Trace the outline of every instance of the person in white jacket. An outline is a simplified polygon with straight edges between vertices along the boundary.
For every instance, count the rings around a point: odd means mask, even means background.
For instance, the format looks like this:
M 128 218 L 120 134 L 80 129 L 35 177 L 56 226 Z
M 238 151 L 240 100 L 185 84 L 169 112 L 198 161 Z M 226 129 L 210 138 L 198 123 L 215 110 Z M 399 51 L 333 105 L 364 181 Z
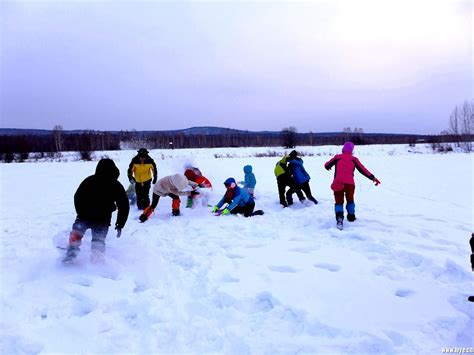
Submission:
M 151 216 L 158 204 L 160 197 L 168 196 L 172 198 L 172 216 L 180 216 L 180 206 L 181 202 L 179 196 L 189 196 L 192 191 L 197 192 L 198 184 L 187 179 L 184 175 L 178 174 L 173 175 L 167 176 L 157 181 L 157 182 L 153 187 L 153 196 L 151 205 L 147 207 L 139 218 L 141 222 L 145 222 Z

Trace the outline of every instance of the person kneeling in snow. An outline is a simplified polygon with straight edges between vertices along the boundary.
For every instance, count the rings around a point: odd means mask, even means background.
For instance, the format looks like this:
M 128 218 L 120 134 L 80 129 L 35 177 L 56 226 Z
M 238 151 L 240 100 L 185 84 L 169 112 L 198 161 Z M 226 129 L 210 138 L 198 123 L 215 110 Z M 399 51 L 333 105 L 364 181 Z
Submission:
M 68 262 L 73 260 L 79 253 L 82 239 L 86 230 L 90 228 L 92 233 L 92 239 L 91 246 L 92 252 L 91 259 L 99 261 L 102 257 L 102 254 L 105 250 L 105 241 L 110 224 L 113 212 L 118 209 L 117 219 L 115 224 L 115 228 L 118 232 L 117 236 L 120 236 L 120 232 L 127 220 L 129 212 L 129 202 L 124 187 L 118 180 L 119 174 L 119 170 L 111 159 L 101 159 L 98 163 L 96 169 L 95 174 L 88 177 L 80 184 L 74 196 L 74 203 L 77 214 L 77 216 L 70 233 L 69 242 L 66 255 L 62 262 Z
M 191 181 L 189 181 L 185 176 L 178 174 L 173 175 L 167 176 L 157 181 L 153 188 L 153 196 L 151 205 L 147 207 L 139 218 L 141 222 L 145 222 L 151 216 L 158 204 L 160 197 L 167 196 L 172 197 L 172 216 L 180 216 L 180 196 L 189 196 L 192 190 L 197 192 L 198 185 Z
M 380 183 L 380 182 L 369 170 L 364 167 L 357 157 L 353 156 L 354 144 L 351 142 L 347 142 L 343 145 L 342 154 L 336 155 L 324 165 L 325 169 L 329 171 L 334 165 L 335 167 L 334 179 L 331 188 L 334 192 L 335 202 L 335 209 L 336 219 L 338 223 L 342 223 L 344 216 L 344 211 L 343 207 L 344 201 L 344 194 L 347 201 L 346 208 L 348 214 L 347 218 L 350 223 L 356 220 L 355 212 L 354 193 L 355 189 L 354 174 L 354 170 L 356 169 L 363 175 L 374 182 L 377 187 Z
M 184 174 L 188 180 L 196 183 L 200 187 L 199 192 L 195 191 L 191 192 L 190 196 L 188 196 L 187 201 L 186 208 L 191 208 L 195 207 L 195 200 L 201 197 L 203 206 L 208 206 L 209 193 L 212 189 L 212 185 L 210 181 L 206 177 L 202 175 L 201 171 L 195 167 L 190 167 L 185 170 Z
M 219 213 L 216 215 L 242 214 L 246 217 L 257 215 L 263 215 L 263 211 L 261 210 L 254 211 L 255 205 L 255 200 L 251 197 L 247 191 L 238 187 L 234 178 L 228 178 L 224 183 L 227 190 L 224 196 L 212 210 L 213 213 Z M 225 204 L 228 204 L 228 206 L 222 210 L 219 209 Z

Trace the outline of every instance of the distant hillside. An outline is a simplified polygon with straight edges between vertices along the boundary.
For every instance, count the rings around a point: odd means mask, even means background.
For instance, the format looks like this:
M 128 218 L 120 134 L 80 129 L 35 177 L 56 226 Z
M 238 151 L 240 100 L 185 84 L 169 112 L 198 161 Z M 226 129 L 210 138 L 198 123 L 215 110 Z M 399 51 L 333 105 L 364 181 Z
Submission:
M 141 136 L 150 136 L 163 134 L 168 135 L 176 135 L 180 134 L 189 135 L 207 135 L 211 136 L 218 135 L 231 135 L 272 136 L 277 136 L 281 135 L 281 131 L 251 131 L 209 126 L 205 126 L 201 127 L 194 127 L 177 130 L 159 130 L 153 131 L 149 130 L 139 131 L 135 130 L 121 131 L 74 130 L 64 130 L 62 134 L 80 134 L 94 132 L 101 132 L 113 134 L 131 134 Z M 54 130 L 36 129 L 0 128 L 0 136 L 43 136 L 52 134 Z M 348 133 L 338 132 L 316 132 L 312 133 L 306 132 L 298 132 L 297 135 L 308 135 L 310 134 L 316 137 L 333 137 Z M 404 134 L 392 133 L 362 133 L 363 136 L 411 136 L 424 136 L 422 135 Z

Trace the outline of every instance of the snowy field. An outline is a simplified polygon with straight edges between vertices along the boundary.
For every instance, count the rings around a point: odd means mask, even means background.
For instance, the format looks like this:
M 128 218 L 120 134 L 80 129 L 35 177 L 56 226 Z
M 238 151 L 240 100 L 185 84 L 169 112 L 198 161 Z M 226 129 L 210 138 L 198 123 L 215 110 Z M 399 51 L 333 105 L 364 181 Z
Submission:
M 340 147 L 300 147 L 318 205 L 305 206 L 296 201 L 294 207 L 280 208 L 273 169 L 278 157 L 256 157 L 257 153 L 285 152 L 277 148 L 215 149 L 199 150 L 150 150 L 161 177 L 178 172 L 189 162 L 198 167 L 215 184 L 211 203 L 215 204 L 224 192 L 223 181 L 230 176 L 243 181 L 243 165 L 252 164 L 257 179 L 255 208 L 265 210 L 265 215 L 246 219 L 241 216 L 213 216 L 208 208 L 182 209 L 182 217 L 171 217 L 171 198 L 162 198 L 152 219 L 141 225 L 138 220 L 139 213 L 134 205 L 121 237 L 117 240 L 114 229 L 109 230 L 105 265 L 94 265 L 89 262 L 90 231 L 86 235 L 77 264 L 64 266 L 59 262 L 63 252 L 55 246 L 65 241 L 75 217 L 73 194 L 82 180 L 94 172 L 97 162 L 76 161 L 73 155 L 64 155 L 64 161 L 0 164 L 1 309 L 0 322 L 0 354 L 71 353 L 231 353 L 238 354 L 259 353 L 276 354 L 313 353 L 440 353 L 444 347 L 474 347 L 474 304 L 465 301 L 474 291 L 469 260 L 469 240 L 473 227 L 473 155 L 461 153 L 434 154 L 426 147 L 390 146 L 355 147 L 355 155 L 383 183 L 377 187 L 356 172 L 356 223 L 346 223 L 342 232 L 335 228 L 333 195 L 329 187 L 334 173 L 325 171 L 323 164 L 339 151 Z M 126 170 L 135 150 L 95 153 L 96 158 L 107 156 L 114 159 L 121 172 L 120 181 L 128 188 Z

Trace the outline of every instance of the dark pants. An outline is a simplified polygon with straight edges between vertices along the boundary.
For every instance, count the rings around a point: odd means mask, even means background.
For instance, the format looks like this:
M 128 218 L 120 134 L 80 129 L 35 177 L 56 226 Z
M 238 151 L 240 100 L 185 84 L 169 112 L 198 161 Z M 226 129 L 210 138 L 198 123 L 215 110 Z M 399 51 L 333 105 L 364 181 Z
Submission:
M 255 202 L 251 202 L 242 207 L 241 206 L 237 206 L 229 213 L 234 214 L 242 214 L 246 217 L 248 217 L 252 216 L 255 206 Z
M 151 178 L 150 180 L 140 183 L 137 182 L 135 185 L 136 196 L 137 200 L 137 207 L 140 211 L 144 209 L 150 205 L 150 200 L 149 193 L 151 186 L 151 180 L 152 182 Z
M 471 265 L 473 272 L 474 270 L 474 232 L 473 234 L 472 232 L 470 241 L 471 253 L 471 258 L 470 256 L 471 261 Z
M 106 222 L 93 222 L 77 217 L 73 225 L 69 240 L 69 248 L 71 248 L 79 250 L 83 237 L 87 229 L 91 229 L 92 236 L 91 247 L 92 250 L 103 252 L 105 251 L 105 240 L 109 229 L 110 221 Z
M 285 194 L 286 187 L 290 187 L 290 191 L 292 188 L 293 190 L 291 194 L 296 193 L 299 199 L 300 200 L 304 200 L 304 196 L 300 189 L 296 188 L 291 177 L 288 173 L 284 173 L 277 177 L 277 183 L 280 203 L 284 206 L 288 205 L 287 204 L 287 198 Z M 293 202 L 292 196 L 290 199 L 291 203 Z
M 315 203 L 317 203 L 316 199 L 312 196 L 311 190 L 310 188 L 309 181 L 306 182 L 298 186 L 294 186 L 289 189 L 286 194 L 286 197 L 289 205 L 293 203 L 292 193 L 297 193 L 297 195 L 300 201 L 303 201 L 305 198 L 302 193 L 301 190 L 305 193 L 307 199 Z

